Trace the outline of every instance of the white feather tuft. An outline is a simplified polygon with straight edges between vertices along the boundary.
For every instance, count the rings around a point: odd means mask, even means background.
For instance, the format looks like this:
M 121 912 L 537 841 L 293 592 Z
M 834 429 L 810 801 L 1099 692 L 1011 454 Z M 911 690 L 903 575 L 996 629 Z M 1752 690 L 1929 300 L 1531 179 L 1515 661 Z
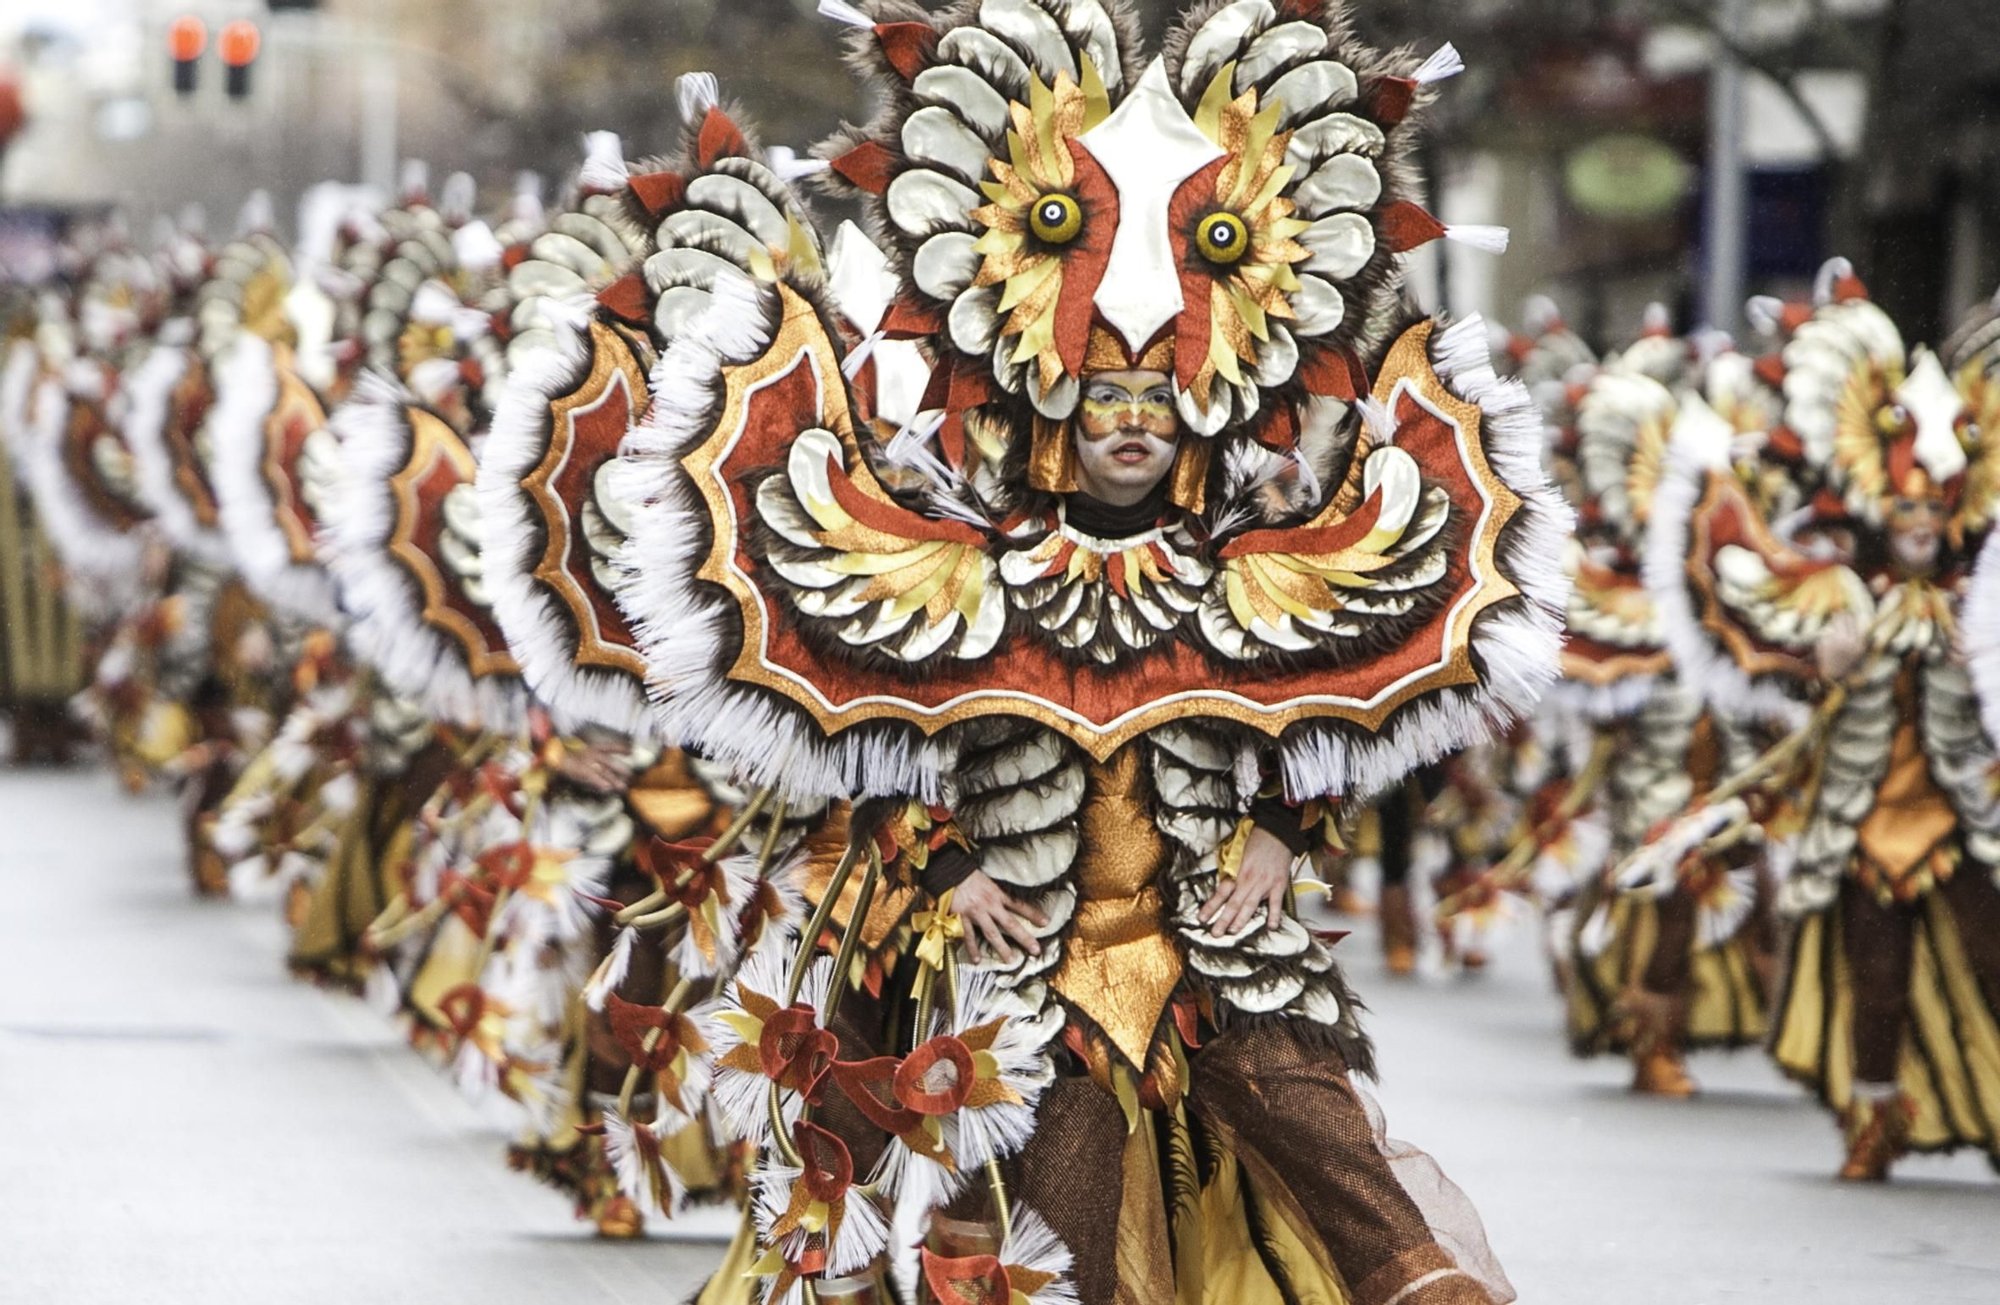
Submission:
M 875 26 L 874 20 L 846 0 L 819 0 L 817 11 L 819 15 L 849 26 L 861 28 L 871 28 Z
M 1431 54 L 1411 75 L 1411 79 L 1421 85 L 1429 85 L 1463 73 L 1466 66 L 1460 53 L 1452 43 L 1447 42 Z
M 691 127 L 696 125 L 719 104 L 719 85 L 715 74 L 704 71 L 685 73 L 677 79 L 675 86 L 677 109 L 682 122 Z
M 1507 252 L 1510 236 L 1509 229 L 1503 226 L 1470 224 L 1454 224 L 1446 227 L 1444 233 L 1446 239 L 1470 248 L 1497 255 Z
M 624 156 L 622 140 L 618 133 L 609 131 L 595 131 L 585 134 L 585 159 L 578 177 L 578 185 L 587 192 L 614 193 L 624 188 L 630 179 L 630 171 Z

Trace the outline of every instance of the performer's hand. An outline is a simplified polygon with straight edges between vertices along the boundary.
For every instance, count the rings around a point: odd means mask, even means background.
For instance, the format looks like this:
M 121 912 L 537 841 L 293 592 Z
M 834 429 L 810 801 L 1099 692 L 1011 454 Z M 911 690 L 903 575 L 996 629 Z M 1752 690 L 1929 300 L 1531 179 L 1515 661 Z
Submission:
M 1282 840 L 1262 828 L 1253 828 L 1244 846 L 1243 857 L 1236 876 L 1222 882 L 1200 912 L 1199 919 L 1210 924 L 1212 936 L 1223 937 L 1243 929 L 1260 907 L 1266 910 L 1268 923 L 1276 928 L 1282 916 L 1294 858 Z
M 951 906 L 967 926 L 964 936 L 970 958 L 975 964 L 982 960 L 981 939 L 1002 964 L 1011 964 L 1015 955 L 1008 941 L 1011 937 L 1030 955 L 1040 956 L 1042 948 L 1032 929 L 1046 924 L 1046 916 L 1034 907 L 1014 899 L 981 871 L 974 871 L 958 885 L 952 896 Z
M 1866 634 L 1856 617 L 1849 612 L 1842 611 L 1831 617 L 1815 648 L 1817 666 L 1822 677 L 1834 681 L 1842 680 L 1858 666 L 1867 648 Z
M 621 749 L 600 745 L 592 745 L 583 749 L 566 751 L 556 768 L 563 777 L 584 788 L 602 794 L 617 792 L 628 784 L 631 776 L 630 756 Z

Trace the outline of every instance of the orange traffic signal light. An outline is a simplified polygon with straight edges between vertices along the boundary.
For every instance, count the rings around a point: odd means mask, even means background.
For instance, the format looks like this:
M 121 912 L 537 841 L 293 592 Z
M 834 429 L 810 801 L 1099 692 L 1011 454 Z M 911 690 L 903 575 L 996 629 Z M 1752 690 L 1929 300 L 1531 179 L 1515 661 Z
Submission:
M 208 43 L 208 33 L 206 25 L 199 17 L 192 14 L 183 14 L 172 21 L 168 28 L 168 47 L 174 66 L 173 83 L 176 93 L 183 96 L 191 95 L 196 89 L 198 77 L 198 62 Z
M 242 99 L 249 93 L 249 73 L 261 47 L 261 34 L 255 23 L 248 20 L 234 20 L 221 29 L 218 42 L 219 57 L 225 66 L 225 89 L 231 99 Z

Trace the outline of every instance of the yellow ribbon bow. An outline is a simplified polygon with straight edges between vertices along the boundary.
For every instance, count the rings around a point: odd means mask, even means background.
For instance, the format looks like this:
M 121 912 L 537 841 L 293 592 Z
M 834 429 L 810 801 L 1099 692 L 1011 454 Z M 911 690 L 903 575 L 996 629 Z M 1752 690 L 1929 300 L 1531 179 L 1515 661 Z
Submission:
M 950 909 L 954 890 L 949 890 L 940 897 L 934 910 L 918 913 L 912 923 L 921 932 L 916 949 L 917 958 L 934 970 L 943 970 L 946 946 L 964 937 L 964 926 L 962 918 Z

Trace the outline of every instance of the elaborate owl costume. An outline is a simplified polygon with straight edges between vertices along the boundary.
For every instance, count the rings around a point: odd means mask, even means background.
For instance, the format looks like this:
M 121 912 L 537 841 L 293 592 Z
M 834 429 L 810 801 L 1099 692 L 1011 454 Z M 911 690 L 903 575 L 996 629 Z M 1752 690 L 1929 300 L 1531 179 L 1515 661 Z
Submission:
M 750 1218 L 706 1298 L 836 1296 L 887 1262 L 901 1290 L 960 1300 L 1315 1294 L 1355 1302 L 1483 1302 L 1511 1297 L 1477 1236 L 1457 1242 L 1427 1223 L 1347 1076 L 1372 1062 L 1329 942 L 1283 912 L 1217 936 L 1198 916 L 1260 828 L 1302 853 L 1343 800 L 1364 797 L 1524 711 L 1554 673 L 1567 514 L 1544 480 L 1527 396 L 1493 374 L 1482 324 L 1406 323 L 1396 254 L 1449 232 L 1406 198 L 1411 107 L 1456 60 L 1380 56 L 1353 40 L 1341 6 L 1244 0 L 1188 13 L 1159 57 L 1143 55 L 1130 15 L 1092 0 L 985 0 L 939 13 L 830 4 L 884 107 L 820 147 L 823 183 L 860 200 L 869 229 L 822 237 L 804 197 L 702 78 L 682 79 L 683 151 L 629 168 L 622 188 L 650 236 L 645 258 L 566 331 L 568 364 L 510 390 L 502 415 L 580 445 L 605 408 L 628 412 L 614 510 L 571 519 L 536 574 L 558 649 L 604 644 L 605 613 L 563 595 L 584 561 L 605 575 L 644 669 L 659 735 L 736 771 L 749 794 L 743 815 L 631 908 L 668 916 L 727 863 L 807 906 L 715 970 L 716 999 L 693 1007 L 689 985 L 617 1016 L 638 1038 L 654 1100 L 605 1113 L 605 1144 L 629 1187 L 666 1206 L 677 1196 L 662 1144 L 705 1111 L 755 1149 Z M 1073 435 L 1095 374 L 1155 375 L 1175 453 L 1147 498 L 1119 508 L 1088 494 Z M 1036 954 L 973 964 L 951 896 L 974 872 L 1038 915 Z M 840 801 L 791 857 L 750 817 Z M 589 550 L 612 523 L 628 536 L 599 569 Z
M 1967 332 L 1945 354 L 1910 345 L 1841 264 L 1823 276 L 1816 307 L 1765 314 L 1786 336 L 1767 378 L 1783 397 L 1777 424 L 1747 456 L 1728 422 L 1698 412 L 1676 430 L 1674 461 L 1698 469 L 1672 506 L 1657 577 L 1704 683 L 1742 703 L 1762 702 L 1804 725 L 1744 776 L 1649 853 L 1670 861 L 1692 840 L 1722 841 L 1754 822 L 1798 831 L 1781 902 L 1794 923 L 1770 1045 L 1780 1065 L 1844 1117 L 1850 1150 L 1842 1177 L 1879 1180 L 1903 1150 L 1994 1149 L 2000 1086 L 1991 1065 L 2000 959 L 1991 942 L 2000 900 L 1993 869 L 2000 818 L 1990 779 L 1995 757 L 1958 650 L 1960 592 L 1995 507 L 1991 333 Z M 1776 513 L 1759 460 L 1800 456 L 1813 471 L 1802 508 Z M 1860 638 L 1857 664 L 1829 684 L 1813 657 L 1844 625 Z M 1934 565 L 1902 562 L 1895 540 L 1930 519 L 1938 525 Z
M 1694 347 L 1661 326 L 1587 375 L 1572 368 L 1563 387 L 1542 391 L 1553 412 L 1567 411 L 1571 424 L 1558 447 L 1581 499 L 1582 526 L 1567 555 L 1574 575 L 1563 683 L 1553 702 L 1591 733 L 1590 751 L 1555 803 L 1564 818 L 1535 834 L 1542 843 L 1577 842 L 1578 821 L 1597 818 L 1609 838 L 1593 844 L 1608 859 L 1589 873 L 1579 894 L 1566 974 L 1568 1029 L 1573 1050 L 1583 1055 L 1621 1048 L 1634 1058 L 1634 1091 L 1679 1097 L 1695 1090 L 1681 1061 L 1689 1047 L 1754 1045 L 1762 1039 L 1771 941 L 1770 889 L 1753 849 L 1685 860 L 1666 873 L 1610 873 L 1654 831 L 1756 756 L 1758 742 L 1747 720 L 1708 707 L 1698 689 L 1675 673 L 1660 610 L 1640 575 L 1675 422 L 1701 376 Z
M 29 481 L 27 457 L 36 387 L 44 365 L 41 337 L 62 331 L 61 319 L 67 316 L 64 296 L 52 285 L 14 285 L 0 288 L 0 418 L 0 710 L 6 712 L 12 731 L 16 761 L 67 762 L 77 731 L 68 717 L 68 702 L 85 684 L 82 626 L 61 585 L 49 582 L 58 569 L 58 556 L 37 513 Z

